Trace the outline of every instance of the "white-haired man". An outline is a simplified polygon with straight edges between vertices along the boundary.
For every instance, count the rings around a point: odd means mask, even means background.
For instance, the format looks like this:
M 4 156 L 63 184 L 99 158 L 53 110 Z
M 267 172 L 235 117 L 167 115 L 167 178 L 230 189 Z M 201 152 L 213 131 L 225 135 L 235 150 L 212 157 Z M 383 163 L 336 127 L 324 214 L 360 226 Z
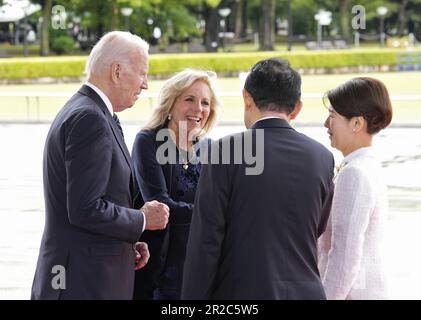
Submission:
M 44 192 L 46 213 L 45 226 L 31 295 L 32 299 L 131 299 L 133 294 L 134 270 L 143 267 L 150 256 L 146 244 L 137 242 L 144 229 L 153 230 L 166 228 L 170 211 L 166 205 L 155 201 L 146 203 L 140 210 L 132 209 L 135 195 L 133 172 L 130 155 L 125 144 L 120 124 L 115 113 L 132 107 L 143 89 L 147 89 L 148 55 L 148 44 L 139 37 L 127 32 L 116 31 L 106 34 L 93 48 L 86 65 L 88 80 L 60 111 L 52 124 L 46 140 L 43 163 Z

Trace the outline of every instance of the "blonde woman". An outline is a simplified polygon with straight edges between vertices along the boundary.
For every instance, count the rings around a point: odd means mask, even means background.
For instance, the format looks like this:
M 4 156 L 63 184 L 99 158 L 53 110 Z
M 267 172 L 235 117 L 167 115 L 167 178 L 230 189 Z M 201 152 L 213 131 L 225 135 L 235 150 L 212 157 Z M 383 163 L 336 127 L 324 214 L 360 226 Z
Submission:
M 142 240 L 148 243 L 152 258 L 142 272 L 136 272 L 134 299 L 179 299 L 181 288 L 186 246 L 188 237 L 195 193 L 199 178 L 201 166 L 198 160 L 200 149 L 196 147 L 209 141 L 205 136 L 215 123 L 219 102 L 214 89 L 216 77 L 215 73 L 190 69 L 186 69 L 170 78 L 164 85 L 159 94 L 158 105 L 149 121 L 137 135 L 133 147 L 132 155 L 137 184 L 144 201 L 156 200 L 166 204 L 170 209 L 170 218 L 167 228 L 162 231 L 147 231 L 142 236 Z M 169 161 L 161 161 L 159 154 L 163 148 L 167 150 Z

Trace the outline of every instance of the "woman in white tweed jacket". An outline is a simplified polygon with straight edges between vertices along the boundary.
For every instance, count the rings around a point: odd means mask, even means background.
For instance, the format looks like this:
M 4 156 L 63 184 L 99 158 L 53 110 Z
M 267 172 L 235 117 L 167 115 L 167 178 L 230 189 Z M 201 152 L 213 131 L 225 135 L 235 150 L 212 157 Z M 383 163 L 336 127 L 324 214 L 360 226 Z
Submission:
M 372 148 L 372 140 L 374 135 L 390 124 L 392 117 L 392 108 L 387 89 L 381 81 L 371 78 L 355 78 L 328 92 L 323 101 L 329 109 L 329 116 L 325 122 L 332 146 L 343 153 L 344 159 L 335 178 L 335 190 L 330 217 L 325 233 L 319 238 L 319 268 L 327 299 L 387 299 L 387 290 L 380 249 L 383 230 L 383 224 L 387 214 L 387 193 L 386 186 L 382 179 L 381 166 Z

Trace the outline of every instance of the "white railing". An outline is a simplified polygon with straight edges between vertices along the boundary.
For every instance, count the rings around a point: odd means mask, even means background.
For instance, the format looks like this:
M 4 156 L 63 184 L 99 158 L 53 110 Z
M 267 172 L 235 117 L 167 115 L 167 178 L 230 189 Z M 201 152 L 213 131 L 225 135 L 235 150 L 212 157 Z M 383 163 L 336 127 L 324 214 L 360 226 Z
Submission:
M 56 97 L 70 98 L 75 92 L 0 92 L 0 97 L 24 97 L 26 100 L 26 107 L 28 118 L 29 119 L 31 105 L 29 99 L 34 98 L 36 102 L 35 111 L 36 109 L 36 121 L 39 121 L 41 118 L 41 113 L 40 98 L 46 97 L 47 98 L 58 98 Z M 417 101 L 421 101 L 421 95 L 394 95 L 390 97 L 393 102 L 399 101 L 400 102 L 405 101 L 410 102 Z M 219 98 L 242 98 L 242 95 L 240 91 L 224 91 L 219 94 Z M 158 95 L 155 93 L 142 92 L 140 99 L 148 99 L 150 108 L 154 107 L 154 99 L 156 99 Z M 302 99 L 317 99 L 321 100 L 325 94 L 319 93 L 306 93 L 302 95 Z M 3 105 L 5 107 L 11 107 L 8 105 Z M 0 105 L 0 110 L 2 107 L 2 103 Z

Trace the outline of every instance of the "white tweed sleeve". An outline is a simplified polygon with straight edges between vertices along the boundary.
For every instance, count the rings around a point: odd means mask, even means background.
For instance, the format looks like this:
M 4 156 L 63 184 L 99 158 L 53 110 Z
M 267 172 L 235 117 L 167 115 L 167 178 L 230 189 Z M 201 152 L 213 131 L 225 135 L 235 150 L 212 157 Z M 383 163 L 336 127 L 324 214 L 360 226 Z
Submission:
M 335 191 L 331 210 L 332 230 L 331 247 L 328 254 L 326 269 L 322 275 L 322 280 L 326 293 L 327 299 L 345 299 L 353 286 L 359 272 L 362 258 L 364 240 L 371 213 L 375 203 L 373 186 L 370 182 L 368 176 L 362 169 L 350 164 L 342 169 L 336 180 L 335 187 Z

